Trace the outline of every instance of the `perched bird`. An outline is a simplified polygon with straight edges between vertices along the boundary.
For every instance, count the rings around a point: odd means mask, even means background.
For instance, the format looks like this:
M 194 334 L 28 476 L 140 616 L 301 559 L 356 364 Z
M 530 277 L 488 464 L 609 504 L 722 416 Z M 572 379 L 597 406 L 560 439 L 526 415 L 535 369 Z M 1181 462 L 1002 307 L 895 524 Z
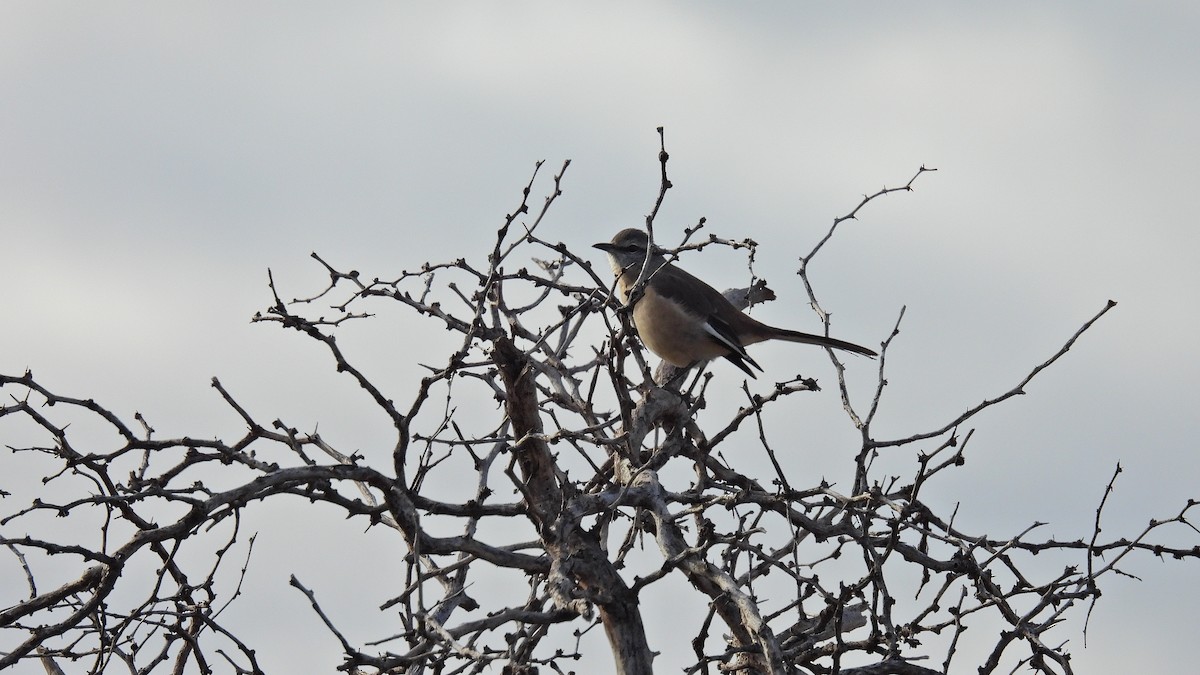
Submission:
M 762 369 L 746 352 L 746 345 L 773 339 L 812 344 L 872 356 L 876 355 L 875 351 L 841 340 L 773 327 L 762 323 L 741 312 L 714 288 L 666 260 L 656 246 L 650 254 L 642 296 L 635 301 L 632 314 L 634 323 L 643 343 L 653 352 L 670 364 L 681 368 L 722 356 L 752 377 L 756 375 L 750 367 Z M 630 228 L 620 231 L 609 243 L 598 243 L 593 246 L 606 252 L 617 280 L 617 289 L 623 302 L 628 303 L 630 293 L 647 259 L 648 237 L 644 231 Z

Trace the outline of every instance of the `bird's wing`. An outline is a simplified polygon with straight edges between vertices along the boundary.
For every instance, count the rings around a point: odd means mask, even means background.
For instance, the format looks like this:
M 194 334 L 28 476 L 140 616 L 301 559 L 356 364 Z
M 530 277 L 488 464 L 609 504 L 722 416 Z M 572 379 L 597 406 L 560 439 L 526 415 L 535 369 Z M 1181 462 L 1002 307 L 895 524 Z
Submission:
M 744 345 L 731 321 L 751 321 L 739 311 L 717 290 L 679 267 L 669 264 L 656 271 L 654 281 L 656 292 L 674 302 L 704 322 L 704 330 L 716 343 L 729 350 L 725 357 L 754 378 L 754 373 L 747 364 L 763 370 L 747 353 Z
M 756 368 L 760 371 L 764 371 L 761 366 L 751 358 L 730 326 L 715 315 L 710 317 L 705 321 L 704 328 L 707 334 L 720 344 L 730 350 L 724 357 L 753 378 L 757 377 L 749 366 Z
M 724 315 L 728 311 L 738 312 L 716 289 L 682 269 L 672 264 L 667 264 L 654 273 L 654 282 L 656 290 L 660 295 L 677 303 L 690 313 L 702 318 Z

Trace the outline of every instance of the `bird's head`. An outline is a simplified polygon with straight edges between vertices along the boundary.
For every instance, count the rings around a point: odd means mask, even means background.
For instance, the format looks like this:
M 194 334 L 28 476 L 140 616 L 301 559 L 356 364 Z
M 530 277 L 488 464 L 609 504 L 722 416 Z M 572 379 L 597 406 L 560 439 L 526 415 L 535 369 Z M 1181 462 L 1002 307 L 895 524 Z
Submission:
M 649 241 L 646 232 L 633 228 L 627 228 L 617 233 L 610 242 L 594 244 L 594 248 L 600 249 L 608 254 L 613 271 L 619 275 L 624 270 L 634 267 L 639 268 L 645 262 Z M 665 263 L 665 259 L 661 258 L 661 249 L 654 247 L 651 263 L 652 268 Z

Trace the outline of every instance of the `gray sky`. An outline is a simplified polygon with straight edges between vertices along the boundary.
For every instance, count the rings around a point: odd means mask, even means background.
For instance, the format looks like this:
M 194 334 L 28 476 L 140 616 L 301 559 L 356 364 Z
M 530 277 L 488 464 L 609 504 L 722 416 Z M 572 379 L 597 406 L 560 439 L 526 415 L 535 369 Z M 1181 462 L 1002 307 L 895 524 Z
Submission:
M 1200 6 L 1168 2 L 838 5 L 681 3 L 561 4 L 88 4 L 8 2 L 0 10 L 0 233 L 4 248 L 0 371 L 16 374 L 27 368 L 62 393 L 95 397 L 122 415 L 140 410 L 162 434 L 229 435 L 240 427 L 207 384 L 218 375 L 250 409 L 368 453 L 379 423 L 314 344 L 248 318 L 268 304 L 267 267 L 292 297 L 319 289 L 323 277 L 308 252 L 370 276 L 392 277 L 425 261 L 484 255 L 489 236 L 516 204 L 536 160 L 574 161 L 542 236 L 582 248 L 643 220 L 657 191 L 656 126 L 665 126 L 674 184 L 657 226 L 670 233 L 706 217 L 711 233 L 763 243 L 755 267 L 781 297 L 756 315 L 771 323 L 809 331 L 818 325 L 793 274 L 800 255 L 865 193 L 906 182 L 922 163 L 939 171 L 863 210 L 810 269 L 839 337 L 870 345 L 886 337 L 902 305 L 908 312 L 889 359 L 890 384 L 877 431 L 895 437 L 936 428 L 972 404 L 1009 389 L 1112 298 L 1121 303 L 1021 397 L 979 418 L 967 465 L 939 486 L 944 503 L 966 500 L 958 520 L 969 530 L 1012 535 L 1039 519 L 1060 539 L 1088 536 L 1096 504 L 1118 460 L 1125 468 L 1106 512 L 1106 533 L 1136 534 L 1151 517 L 1172 515 L 1200 486 L 1195 437 L 1200 236 L 1194 218 L 1200 144 Z M 1200 567 L 1142 557 L 1126 566 L 1145 581 L 1109 579 L 1084 650 L 1078 624 L 1062 628 L 1080 673 L 1166 672 L 1191 662 Z M 337 662 L 337 648 L 285 579 L 346 564 L 336 557 L 298 561 L 288 549 L 317 538 L 280 512 L 263 511 L 262 553 L 251 565 L 296 647 L 265 661 L 282 671 Z M 844 431 L 831 370 L 821 351 L 763 345 L 753 353 L 764 367 L 815 376 L 828 386 L 793 417 L 776 419 L 780 438 L 835 422 Z M 412 396 L 416 360 L 437 361 L 442 333 L 381 319 L 386 335 L 359 341 L 402 401 Z M 797 476 L 846 481 L 851 459 L 813 449 L 784 467 Z M 720 288 L 745 281 L 745 267 L 730 253 L 682 263 Z M 333 520 L 320 539 L 331 552 L 362 544 Z M 866 403 L 874 366 L 855 363 L 851 378 Z M 720 363 L 715 374 L 732 388 L 741 373 Z M 398 556 L 396 542 L 384 542 L 377 555 Z M 1180 532 L 1173 544 L 1194 546 L 1197 537 Z

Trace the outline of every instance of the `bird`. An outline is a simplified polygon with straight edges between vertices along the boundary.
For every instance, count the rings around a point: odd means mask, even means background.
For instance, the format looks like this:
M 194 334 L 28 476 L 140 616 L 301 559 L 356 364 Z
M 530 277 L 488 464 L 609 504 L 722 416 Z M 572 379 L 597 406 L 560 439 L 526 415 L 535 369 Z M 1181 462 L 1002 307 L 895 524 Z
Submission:
M 771 339 L 811 344 L 873 357 L 878 354 L 868 348 L 833 338 L 774 327 L 758 321 L 742 312 L 713 287 L 667 260 L 661 248 L 655 247 L 650 251 L 642 295 L 633 302 L 632 317 L 638 334 L 647 348 L 671 365 L 683 368 L 722 356 L 755 379 L 754 368 L 762 372 L 762 367 L 746 352 L 746 346 Z M 629 227 L 617 233 L 611 241 L 594 244 L 594 248 L 604 251 L 617 278 L 616 288 L 621 300 L 628 306 L 631 292 L 647 260 L 649 241 L 646 231 Z

